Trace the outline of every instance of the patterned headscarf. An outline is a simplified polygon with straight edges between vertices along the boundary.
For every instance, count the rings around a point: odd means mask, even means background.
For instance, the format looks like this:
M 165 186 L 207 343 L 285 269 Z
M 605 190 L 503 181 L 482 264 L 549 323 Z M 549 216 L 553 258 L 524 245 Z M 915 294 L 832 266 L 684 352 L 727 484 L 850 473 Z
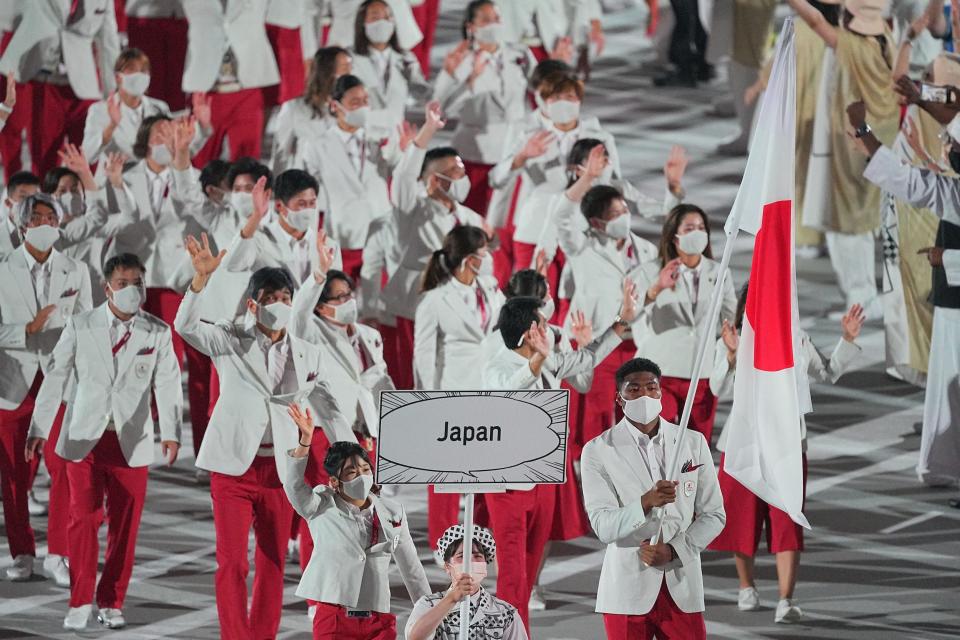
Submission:
M 478 545 L 482 551 L 486 562 L 490 563 L 496 558 L 496 544 L 492 534 L 488 529 L 474 525 L 473 534 L 473 544 Z M 456 524 L 445 531 L 437 542 L 437 548 L 441 556 L 445 557 L 447 549 L 449 546 L 465 539 L 466 533 L 464 526 L 460 524 Z

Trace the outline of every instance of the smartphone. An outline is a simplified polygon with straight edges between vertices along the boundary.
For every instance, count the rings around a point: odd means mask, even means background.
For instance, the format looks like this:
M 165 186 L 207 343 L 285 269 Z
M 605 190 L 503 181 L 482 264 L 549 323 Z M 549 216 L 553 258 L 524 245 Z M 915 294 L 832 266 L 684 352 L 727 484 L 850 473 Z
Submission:
M 921 100 L 928 102 L 935 102 L 944 104 L 953 102 L 951 87 L 935 85 L 921 82 L 920 85 Z

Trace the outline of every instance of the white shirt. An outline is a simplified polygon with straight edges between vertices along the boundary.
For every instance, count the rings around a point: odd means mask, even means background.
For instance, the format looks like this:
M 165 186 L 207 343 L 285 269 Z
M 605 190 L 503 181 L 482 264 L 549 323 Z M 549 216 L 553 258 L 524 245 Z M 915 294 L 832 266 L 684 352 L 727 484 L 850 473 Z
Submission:
M 566 161 L 572 148 L 579 138 L 580 132 L 580 120 L 578 120 L 577 126 L 568 131 L 563 131 L 555 127 L 551 121 L 550 126 L 550 130 L 556 138 L 560 151 L 560 158 L 563 165 L 566 166 Z
M 481 327 L 485 333 L 490 322 L 490 306 L 482 289 L 477 280 L 471 285 L 467 285 L 455 278 L 450 278 L 455 288 L 455 289 L 471 312 L 476 313 L 477 318 L 481 320 Z M 484 302 L 484 311 L 481 313 L 479 302 L 481 296 Z
M 371 502 L 367 507 L 362 509 L 344 500 L 338 495 L 336 498 L 341 505 L 343 509 L 352 519 L 357 527 L 359 538 L 364 548 L 369 548 L 371 545 L 371 533 L 373 525 L 374 511 Z
M 290 353 L 290 345 L 289 334 L 285 333 L 283 338 L 275 343 L 271 341 L 269 337 L 255 328 L 257 343 L 263 354 L 267 368 L 268 376 L 268 383 L 276 395 L 295 392 L 297 385 L 296 373 L 293 359 L 289 357 Z M 257 456 L 273 456 L 273 442 L 271 430 L 267 428 L 261 441 L 261 447 L 258 451 Z
M 695 268 L 690 268 L 682 264 L 680 265 L 679 270 L 680 277 L 688 291 L 691 302 L 695 307 L 698 301 L 699 282 L 702 273 L 703 261 L 702 257 Z
M 45 262 L 40 263 L 30 254 L 24 244 L 21 249 L 31 274 L 35 294 L 39 308 L 45 307 L 48 303 L 47 298 L 50 285 L 52 257 L 52 251 Z
M 381 87 L 385 87 L 388 83 L 388 71 L 390 67 L 390 46 L 381 51 L 369 46 L 368 55 L 376 68 L 377 74 Z
M 311 275 L 310 256 L 310 244 L 308 240 L 308 234 L 304 233 L 303 237 L 298 239 L 286 231 L 279 223 L 279 215 L 272 211 L 267 226 L 279 243 L 286 243 L 289 248 L 292 260 L 285 265 L 290 270 L 297 281 L 301 282 Z
M 651 477 L 655 481 L 665 479 L 665 458 L 662 428 L 658 427 L 658 433 L 652 438 L 651 438 L 632 425 L 629 432 L 636 443 L 641 456 Z
M 151 203 L 154 213 L 158 213 L 161 210 L 164 200 L 169 194 L 170 170 L 167 166 L 157 174 L 146 165 L 146 174 L 148 178 L 148 185 Z
M 334 128 L 346 151 L 355 169 L 359 175 L 362 175 L 365 159 L 364 130 L 361 128 L 352 133 L 348 132 L 337 126 Z

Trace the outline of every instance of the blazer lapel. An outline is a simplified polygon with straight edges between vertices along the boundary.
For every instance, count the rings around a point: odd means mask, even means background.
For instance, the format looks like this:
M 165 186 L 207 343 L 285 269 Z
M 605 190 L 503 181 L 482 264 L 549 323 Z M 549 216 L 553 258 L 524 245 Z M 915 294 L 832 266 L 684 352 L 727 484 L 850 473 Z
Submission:
M 131 324 L 131 335 L 130 339 L 117 360 L 116 366 L 117 378 L 122 379 L 126 374 L 135 361 L 136 356 L 147 343 L 151 332 L 148 324 L 137 314 Z
M 616 453 L 626 464 L 640 481 L 643 488 L 652 487 L 654 482 L 640 453 L 636 442 L 628 431 L 632 427 L 625 419 L 613 428 L 613 445 Z
M 89 329 L 91 333 L 98 352 L 101 356 L 105 366 L 105 370 L 109 372 L 109 376 L 113 381 L 116 377 L 116 368 L 112 352 L 112 346 L 110 342 L 109 328 L 107 322 L 107 314 L 111 313 L 107 307 L 106 302 L 96 309 L 96 313 L 92 316 Z
M 47 304 L 56 304 L 59 300 L 64 291 L 64 287 L 70 272 L 64 266 L 61 254 L 54 252 L 49 258 L 52 262 L 50 284 L 47 297 Z
M 717 275 L 716 265 L 711 262 L 707 262 L 703 257 L 704 263 L 701 271 L 695 316 L 696 321 L 698 324 L 707 313 L 716 283 Z
M 679 272 L 677 280 L 673 288 L 663 290 L 658 297 L 658 301 L 663 298 L 661 304 L 667 304 L 674 303 L 680 308 L 681 312 L 688 320 L 691 324 L 695 324 L 695 319 L 692 302 L 683 274 Z
M 126 174 L 129 187 L 134 196 L 137 205 L 141 210 L 141 219 L 148 219 L 152 224 L 155 220 L 157 213 L 153 209 L 152 202 L 150 197 L 144 165 L 138 165 Z
M 290 350 L 289 357 L 293 358 L 294 365 L 299 389 L 302 389 L 313 384 L 313 380 L 307 381 L 307 379 L 314 370 L 309 367 L 306 357 L 306 350 L 303 343 L 299 340 L 290 335 Z
M 256 333 L 257 329 L 254 327 L 241 333 L 237 356 L 252 374 L 256 383 L 267 396 L 273 395 L 273 391 L 268 385 L 268 379 L 269 375 L 265 359 L 257 341 Z
M 21 254 L 17 259 L 13 259 L 9 262 L 12 270 L 14 271 L 14 278 L 16 285 L 27 308 L 35 315 L 38 311 L 36 295 L 33 285 L 31 274 L 26 262 L 26 257 Z
M 451 307 L 469 332 L 475 335 L 478 339 L 482 339 L 484 335 L 481 328 L 478 323 L 479 317 L 472 314 L 463 302 L 459 294 L 454 287 L 450 285 L 444 297 L 445 302 Z
M 626 271 L 623 258 L 614 241 L 605 238 L 601 240 L 598 252 L 601 257 L 612 265 L 620 272 L 625 275 Z
M 346 148 L 338 132 L 335 130 L 336 124 L 329 131 L 329 137 L 332 144 L 324 145 L 326 152 L 330 154 L 331 158 L 330 162 L 335 166 L 339 166 L 342 173 L 351 184 L 353 189 L 359 193 L 363 190 L 363 186 L 357 171 L 347 152 Z M 366 162 L 371 161 L 370 154 L 366 153 Z M 361 143 L 362 147 L 367 144 L 365 138 Z

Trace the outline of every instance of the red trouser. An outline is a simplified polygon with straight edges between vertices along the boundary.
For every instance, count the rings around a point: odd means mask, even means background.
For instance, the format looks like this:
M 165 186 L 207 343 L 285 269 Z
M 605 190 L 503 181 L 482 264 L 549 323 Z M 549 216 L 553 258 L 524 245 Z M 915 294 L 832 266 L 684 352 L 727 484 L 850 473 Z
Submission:
M 485 218 L 486 217 L 493 190 L 489 184 L 488 176 L 494 165 L 464 161 L 465 171 L 470 180 L 471 188 L 463 204 L 467 207 L 473 210 Z
M 77 97 L 69 85 L 57 85 L 43 82 L 31 81 L 31 105 L 34 116 L 30 129 L 32 133 L 30 147 L 33 172 L 41 177 L 49 170 L 61 164 L 58 154 L 66 138 L 76 144 L 82 142 L 87 110 L 94 100 L 84 100 Z
M 286 28 L 266 23 L 265 29 L 278 66 L 281 83 L 263 88 L 264 107 L 268 109 L 292 99 L 303 95 L 305 86 L 305 72 L 304 57 L 299 28 Z
M 615 377 L 616 370 L 623 364 L 634 357 L 636 348 L 632 340 L 622 342 L 610 355 L 605 358 L 595 370 L 591 388 L 585 399 L 583 427 L 580 442 L 574 443 L 578 452 L 589 441 L 617 423 L 616 400 L 617 391 Z
M 80 462 L 67 461 L 67 475 L 70 485 L 70 522 L 69 526 L 71 591 L 70 608 L 93 603 L 99 555 L 98 531 L 106 515 L 107 525 L 107 544 L 103 572 L 96 590 L 96 602 L 99 608 L 122 608 L 133 568 L 137 535 L 145 499 L 148 474 L 148 467 L 130 467 L 123 454 L 116 432 L 106 430 L 91 452 Z M 106 514 L 103 507 L 106 499 Z
M 423 39 L 411 51 L 417 58 L 420 63 L 424 77 L 429 79 L 430 73 L 430 54 L 434 41 L 437 23 L 440 11 L 440 0 L 425 0 L 421 5 L 411 7 L 413 15 L 423 35 Z
M 215 577 L 215 589 L 221 637 L 233 640 L 259 640 L 276 637 L 280 622 L 283 596 L 283 575 L 293 510 L 285 494 L 272 456 L 257 456 L 247 471 L 239 477 L 213 472 L 210 484 L 215 528 L 217 569 Z M 248 541 L 251 524 L 256 538 L 255 567 L 252 600 L 248 608 L 247 577 L 249 572 Z
M 324 603 L 318 603 L 316 612 L 313 622 L 313 640 L 396 640 L 396 616 L 388 613 L 370 612 L 370 616 L 366 618 L 348 617 L 346 609 L 339 605 Z
M 172 111 L 179 111 L 187 106 L 186 95 L 182 88 L 182 83 L 188 40 L 188 21 L 183 18 L 165 18 L 127 17 L 127 32 L 130 46 L 140 48 L 150 58 L 151 74 L 151 83 L 148 91 L 149 95 L 167 102 Z
M 360 273 L 363 262 L 363 249 L 349 249 L 341 248 L 340 253 L 342 257 L 343 268 L 343 272 L 347 274 L 354 282 L 356 286 L 360 281 Z
M 491 493 L 484 496 L 489 514 L 494 537 L 497 542 L 497 597 L 516 607 L 525 627 L 529 630 L 528 602 L 534 587 L 544 547 L 549 539 L 553 522 L 555 493 L 552 487 L 541 485 L 530 491 L 508 491 L 504 493 Z
M 756 554 L 759 544 L 761 531 L 766 524 L 766 538 L 768 551 L 773 554 L 788 551 L 804 551 L 803 528 L 795 523 L 785 512 L 769 505 L 759 498 L 726 472 L 724 468 L 724 456 L 721 456 L 720 468 L 718 472 L 718 480 L 724 502 L 727 519 L 723 530 L 707 547 L 711 550 L 733 552 L 752 557 Z M 804 494 L 806 489 L 807 475 L 807 458 L 804 452 L 802 459 Z
M 555 303 L 555 313 L 548 321 L 554 324 L 559 324 L 563 321 L 559 318 L 561 314 L 559 291 L 560 278 L 565 264 L 565 254 L 559 248 L 548 266 L 546 277 L 549 292 Z M 536 245 L 513 240 L 513 249 L 514 271 L 535 268 L 535 255 Z
M 172 331 L 172 344 L 178 363 L 182 369 L 185 356 L 188 374 L 187 387 L 194 450 L 195 456 L 199 451 L 215 398 L 211 402 L 211 380 L 212 362 L 210 358 L 185 342 L 176 331 Z M 171 327 L 183 296 L 172 289 L 151 287 L 147 289 L 147 297 L 143 308 L 148 312 L 159 317 Z
M 394 347 L 396 355 L 396 361 L 399 366 L 389 371 L 391 377 L 397 389 L 414 389 L 413 363 L 414 345 L 414 320 L 397 316 Z
M 405 367 L 401 365 L 401 361 L 398 359 L 396 348 L 398 337 L 396 326 L 391 326 L 380 323 L 377 326 L 383 340 L 383 358 L 388 370 L 395 385 L 399 389 L 411 388 L 402 386 L 393 373 L 410 367 L 410 362 L 406 363 Z
M 447 529 L 460 521 L 460 493 L 439 493 L 435 491 L 433 485 L 428 485 L 428 541 L 431 547 L 435 550 L 437 541 Z
M 704 435 L 709 446 L 711 440 L 718 400 L 710 390 L 708 378 L 699 380 L 694 398 L 694 402 L 687 427 L 698 431 Z M 667 420 L 675 424 L 679 422 L 691 381 L 686 379 L 663 376 L 660 382 L 662 394 L 661 400 L 662 408 L 661 415 Z
M 674 602 L 664 579 L 657 599 L 652 608 L 646 615 L 603 614 L 607 640 L 683 640 L 706 640 L 705 622 L 702 612 L 690 613 L 683 612 Z
M 0 489 L 2 493 L 4 524 L 11 556 L 25 555 L 36 556 L 35 536 L 29 520 L 28 496 L 39 461 L 35 456 L 31 464 L 25 461 L 25 447 L 36 396 L 42 380 L 42 375 L 38 373 L 31 388 L 19 407 L 9 411 L 0 411 Z M 55 453 L 55 447 L 59 437 L 65 408 L 62 404 L 43 450 L 43 458 L 51 477 L 48 511 L 47 543 L 49 555 L 69 556 L 69 539 L 67 533 L 70 499 L 69 486 L 66 475 L 66 461 Z
M 203 167 L 211 160 L 220 158 L 224 138 L 229 139 L 229 161 L 235 161 L 242 157 L 260 158 L 264 116 L 263 94 L 261 88 L 256 88 L 227 93 L 210 93 L 211 103 L 213 133 L 199 153 L 194 157 L 193 164 L 197 167 Z

